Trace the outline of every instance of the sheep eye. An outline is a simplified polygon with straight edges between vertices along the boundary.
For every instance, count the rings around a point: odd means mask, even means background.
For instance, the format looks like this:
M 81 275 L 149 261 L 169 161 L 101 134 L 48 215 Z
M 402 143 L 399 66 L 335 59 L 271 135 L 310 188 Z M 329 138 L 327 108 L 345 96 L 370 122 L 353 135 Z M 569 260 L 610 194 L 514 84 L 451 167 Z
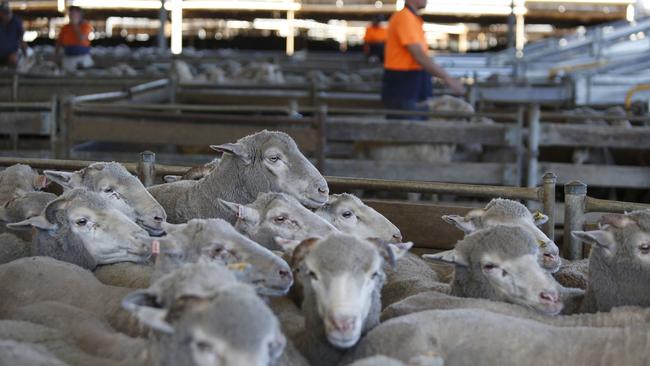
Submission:
M 489 271 L 494 270 L 492 269 L 498 268 L 498 266 L 494 264 L 490 263 L 486 264 L 483 267 L 484 270 Z
M 342 213 L 342 217 L 347 218 L 345 219 L 352 217 L 352 215 L 353 215 L 351 211 L 346 211 Z
M 88 222 L 89 221 L 85 218 L 80 218 L 82 219 L 78 219 L 75 223 L 77 224 L 75 225 L 81 226 L 85 226 Z
M 270 162 L 275 163 L 280 160 L 280 159 L 279 155 L 272 155 L 274 156 L 270 156 L 268 159 Z
M 314 272 L 310 270 L 310 271 L 306 272 L 308 273 L 306 274 L 314 280 L 318 280 L 318 277 L 315 272 Z
M 212 350 L 212 345 L 207 342 L 203 341 L 200 341 L 196 342 L 196 344 L 197 349 L 201 352 L 211 352 Z
M 650 244 L 648 244 L 647 243 L 639 246 L 639 249 L 642 254 L 650 254 Z
M 114 191 L 114 189 L 110 187 L 107 187 L 103 189 L 103 192 L 106 193 L 113 193 Z
M 379 277 L 379 273 L 380 272 L 376 271 L 371 275 L 371 279 L 373 279 L 373 280 Z
M 276 217 L 275 217 L 274 221 L 279 224 L 284 222 L 287 219 L 283 216 L 278 216 Z

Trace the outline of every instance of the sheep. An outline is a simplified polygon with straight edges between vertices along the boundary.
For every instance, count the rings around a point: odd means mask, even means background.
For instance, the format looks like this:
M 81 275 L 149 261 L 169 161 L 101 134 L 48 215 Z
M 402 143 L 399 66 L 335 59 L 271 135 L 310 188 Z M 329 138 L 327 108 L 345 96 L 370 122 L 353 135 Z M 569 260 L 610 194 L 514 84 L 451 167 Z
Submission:
M 106 321 L 115 329 L 135 337 L 142 333 L 141 327 L 130 315 L 121 308 L 120 300 L 129 293 L 132 289 L 103 285 L 93 276 L 92 272 L 71 263 L 60 261 L 50 257 L 25 257 L 0 266 L 0 318 L 5 318 L 15 310 L 28 305 L 45 301 L 55 301 L 83 309 Z
M 185 224 L 174 225 L 168 224 L 163 225 L 168 235 L 158 240 L 161 253 L 157 256 L 154 266 L 131 264 L 120 264 L 100 267 L 95 270 L 95 274 L 102 283 L 126 287 L 148 287 L 150 283 L 187 263 L 212 262 L 235 266 L 244 263 L 249 267 L 241 280 L 251 283 L 261 295 L 276 296 L 286 294 L 293 282 L 293 277 L 289 265 L 275 254 L 239 233 L 228 223 L 220 219 L 194 219 Z
M 24 321 L 48 327 L 61 332 L 63 336 L 87 355 L 118 363 L 129 364 L 140 363 L 143 358 L 143 350 L 146 345 L 146 340 L 139 338 L 134 338 L 115 331 L 105 320 L 86 310 L 66 304 L 54 301 L 44 301 L 19 307 L 4 315 L 7 320 Z
M 23 344 L 27 344 L 40 350 L 44 349 L 58 359 L 61 364 L 75 366 L 93 365 L 94 366 L 115 366 L 116 362 L 92 356 L 84 352 L 64 333 L 56 329 L 29 322 L 9 320 L 0 320 L 0 340 L 11 342 L 19 342 Z M 10 362 L 12 355 L 0 356 L 0 364 L 5 365 L 32 365 L 32 362 L 18 363 Z M 18 357 L 30 357 L 21 351 Z
M 485 299 L 457 297 L 438 292 L 431 291 L 417 294 L 392 305 L 386 308 L 381 315 L 381 321 L 384 322 L 390 319 L 418 312 L 429 310 L 440 310 L 465 308 L 470 309 L 479 309 L 514 317 L 533 320 L 555 326 L 573 327 L 577 326 L 592 327 L 624 327 L 650 323 L 650 309 L 631 306 L 613 308 L 610 312 L 603 312 L 592 314 L 575 314 L 554 316 L 540 313 L 534 310 L 522 307 L 518 305 Z
M 16 223 L 7 224 L 11 228 L 36 228 L 31 251 L 33 255 L 45 255 L 73 263 L 92 270 L 99 264 L 105 264 L 126 261 L 141 262 L 150 249 L 151 240 L 147 232 L 132 221 L 124 213 L 113 207 L 111 202 L 96 193 L 81 189 L 72 189 L 48 204 L 41 214 Z
M 161 203 L 168 215 L 168 221 L 172 223 L 182 223 L 194 218 L 223 218 L 231 223 L 235 223 L 236 216 L 226 208 L 214 202 L 216 198 L 241 204 L 252 203 L 260 192 L 281 192 L 294 196 L 302 204 L 311 208 L 318 208 L 326 202 L 329 191 L 326 181 L 311 163 L 304 157 L 291 137 L 283 132 L 271 132 L 265 130 L 241 139 L 236 142 L 210 147 L 225 153 L 215 171 L 199 181 L 183 181 L 153 186 L 149 188 L 150 193 Z
M 30 166 L 22 164 L 17 164 L 10 166 L 0 172 L 0 204 L 4 205 L 11 200 L 23 196 L 27 193 L 38 191 L 46 187 L 47 185 L 47 180 L 45 176 L 37 174 Z
M 338 230 L 328 222 L 301 205 L 294 197 L 281 193 L 268 192 L 259 194 L 255 201 L 247 205 L 219 200 L 221 204 L 238 217 L 234 227 L 242 233 L 261 245 L 272 250 L 286 250 L 288 246 L 295 246 L 303 240 L 313 237 L 321 237 Z
M 130 294 L 123 299 L 122 303 L 125 308 L 154 331 L 155 336 L 151 339 L 149 357 L 154 365 L 195 365 L 199 363 L 227 365 L 257 365 L 261 366 L 274 364 L 283 352 L 286 341 L 280 330 L 279 323 L 273 314 L 250 286 L 240 283 L 222 266 L 214 264 L 196 264 L 185 266 L 161 278 L 147 290 L 139 290 Z M 216 278 L 223 278 L 218 284 L 207 279 Z
M 0 264 L 7 263 L 19 258 L 25 257 L 31 255 L 31 244 L 19 237 L 11 233 L 0 233 Z
M 193 167 L 186 172 L 182 175 L 164 175 L 163 179 L 165 183 L 171 183 L 176 182 L 182 180 L 199 180 L 203 178 L 211 173 L 215 170 L 219 163 L 220 159 L 216 158 L 211 161 L 202 165 Z
M 574 365 L 578 366 L 619 364 L 632 365 L 644 365 L 650 363 L 650 333 L 647 326 L 633 326 L 622 328 L 559 327 L 477 309 L 454 309 L 450 310 L 429 310 L 392 319 L 383 323 L 368 333 L 356 348 L 346 356 L 340 365 L 345 365 L 372 355 L 381 354 L 404 361 L 409 360 L 412 356 L 433 350 L 442 357 L 446 365 L 517 365 L 528 364 L 551 365 Z
M 395 253 L 397 260 L 395 269 L 386 268 L 387 280 L 382 290 L 382 304 L 385 306 L 389 305 L 416 293 L 439 288 L 439 278 L 436 272 L 425 262 L 417 256 L 408 252 L 413 243 L 401 243 L 402 237 L 400 230 L 380 213 L 363 203 L 360 199 L 353 195 L 345 193 L 330 196 L 327 204 L 316 210 L 316 214 L 324 218 L 341 231 L 355 236 L 362 239 L 371 238 L 377 238 L 388 243 Z
M 373 144 L 372 149 L 367 149 L 366 153 L 371 160 L 386 161 L 414 161 L 430 163 L 451 162 L 456 150 L 456 145 L 452 144 L 411 144 L 407 146 L 396 144 Z M 468 103 L 459 98 L 448 96 L 444 96 L 426 101 L 429 111 L 436 112 L 460 111 L 461 112 L 474 112 L 474 108 Z M 460 122 L 465 119 L 433 118 L 427 123 L 454 122 Z
M 61 361 L 55 356 L 43 347 L 38 345 L 20 342 L 16 342 L 11 340 L 0 340 L 0 364 L 7 365 L 19 365 L 42 366 L 67 366 L 67 364 Z
M 507 199 L 498 198 L 492 200 L 482 209 L 476 209 L 469 212 L 464 216 L 454 215 L 445 215 L 441 217 L 444 221 L 453 225 L 467 234 L 483 229 L 498 225 L 517 226 L 522 228 L 530 232 L 535 237 L 540 248 L 539 255 L 540 253 L 539 261 L 542 267 L 553 273 L 558 271 L 561 265 L 561 259 L 559 256 L 559 249 L 552 239 L 548 238 L 548 236 L 537 227 L 548 221 L 548 217 L 540 212 L 530 213 L 528 209 L 522 204 L 516 201 Z
M 385 243 L 361 240 L 347 234 L 333 233 L 322 239 L 308 239 L 294 249 L 291 266 L 303 285 L 304 298 L 302 309 L 305 319 L 305 328 L 294 340 L 297 346 L 312 365 L 335 365 L 344 352 L 355 345 L 363 334 L 378 324 L 381 306 L 380 291 L 386 277 L 382 268 L 384 262 L 394 265 L 395 259 L 392 251 Z
M 21 221 L 33 216 L 40 214 L 47 204 L 57 198 L 57 195 L 47 192 L 40 192 L 28 192 L 5 203 L 4 207 L 0 207 L 0 221 L 9 222 L 14 222 Z
M 495 226 L 468 235 L 457 243 L 454 250 L 436 254 L 424 254 L 425 259 L 452 264 L 456 267 L 449 294 L 456 296 L 480 298 L 514 303 L 526 307 L 532 308 L 542 313 L 553 315 L 559 314 L 563 307 L 560 297 L 561 288 L 548 272 L 540 266 L 537 258 L 539 250 L 535 238 L 526 229 L 510 226 Z
M 430 353 L 423 355 L 412 357 L 406 364 L 396 359 L 388 357 L 382 355 L 374 356 L 362 359 L 350 364 L 350 366 L 444 366 L 444 360 L 434 353 L 430 352 Z
M 123 202 L 134 210 L 136 222 L 144 228 L 152 235 L 162 235 L 161 225 L 166 219 L 165 211 L 146 189 L 139 179 L 129 173 L 123 165 L 115 162 L 100 162 L 94 163 L 83 169 L 73 172 L 67 172 L 47 170 L 43 172 L 47 178 L 61 185 L 64 189 L 85 188 L 111 199 Z
M 625 214 L 607 214 L 601 220 L 602 228 L 594 231 L 573 231 L 572 235 L 591 245 L 592 249 L 589 256 L 589 274 L 587 290 L 581 310 L 585 312 L 608 311 L 617 306 L 634 305 L 645 307 L 650 307 L 650 292 L 647 287 L 650 282 L 650 210 L 641 210 Z

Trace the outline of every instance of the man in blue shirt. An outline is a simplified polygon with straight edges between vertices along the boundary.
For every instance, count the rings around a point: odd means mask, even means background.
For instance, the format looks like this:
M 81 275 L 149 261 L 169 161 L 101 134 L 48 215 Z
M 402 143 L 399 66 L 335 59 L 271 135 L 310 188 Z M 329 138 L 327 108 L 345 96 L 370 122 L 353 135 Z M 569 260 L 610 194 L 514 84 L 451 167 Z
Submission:
M 24 55 L 26 52 L 26 46 L 23 40 L 23 34 L 24 32 L 22 22 L 18 17 L 14 16 L 7 0 L 0 3 L 0 65 L 16 66 L 18 62 L 18 50 L 22 48 Z

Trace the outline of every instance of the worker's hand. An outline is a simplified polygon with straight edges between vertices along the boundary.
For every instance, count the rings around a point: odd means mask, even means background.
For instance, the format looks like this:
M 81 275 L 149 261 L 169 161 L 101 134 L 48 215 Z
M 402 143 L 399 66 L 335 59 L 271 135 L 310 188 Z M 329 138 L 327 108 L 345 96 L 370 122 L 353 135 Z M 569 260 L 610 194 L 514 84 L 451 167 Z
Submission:
M 445 81 L 447 85 L 451 90 L 452 94 L 456 96 L 461 96 L 465 94 L 465 88 L 463 84 L 458 80 L 453 78 L 449 78 L 449 79 Z

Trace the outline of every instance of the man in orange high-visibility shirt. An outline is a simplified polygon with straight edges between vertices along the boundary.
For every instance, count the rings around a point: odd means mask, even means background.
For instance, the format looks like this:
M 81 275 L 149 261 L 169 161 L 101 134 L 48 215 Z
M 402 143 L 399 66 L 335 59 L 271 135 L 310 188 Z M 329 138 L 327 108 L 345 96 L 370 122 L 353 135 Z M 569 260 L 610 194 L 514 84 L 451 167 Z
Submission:
M 381 24 L 384 20 L 383 16 L 379 15 L 373 19 L 371 24 L 366 29 L 364 39 L 364 52 L 369 59 L 377 59 L 383 62 L 384 58 L 384 51 L 387 34 L 387 29 Z
M 390 109 L 411 110 L 426 110 L 425 106 L 420 103 L 433 96 L 432 75 L 441 78 L 456 96 L 464 93 L 464 88 L 461 82 L 453 78 L 448 74 L 427 55 L 428 47 L 423 28 L 423 20 L 416 12 L 426 7 L 427 0 L 406 0 L 404 8 L 390 17 L 389 22 L 385 53 L 384 72 L 382 83 L 382 100 L 386 108 Z M 400 118 L 409 119 L 405 116 L 389 116 L 389 118 Z M 423 118 L 409 117 L 413 119 L 425 119 Z
M 88 68 L 93 67 L 94 63 L 90 55 L 91 46 L 89 37 L 93 30 L 89 23 L 83 19 L 83 13 L 81 8 L 77 6 L 71 6 L 69 9 L 69 24 L 63 26 L 60 32 L 56 43 L 55 58 L 59 61 L 62 48 L 64 50 L 63 63 L 62 63 L 64 71 L 72 72 L 80 68 Z

